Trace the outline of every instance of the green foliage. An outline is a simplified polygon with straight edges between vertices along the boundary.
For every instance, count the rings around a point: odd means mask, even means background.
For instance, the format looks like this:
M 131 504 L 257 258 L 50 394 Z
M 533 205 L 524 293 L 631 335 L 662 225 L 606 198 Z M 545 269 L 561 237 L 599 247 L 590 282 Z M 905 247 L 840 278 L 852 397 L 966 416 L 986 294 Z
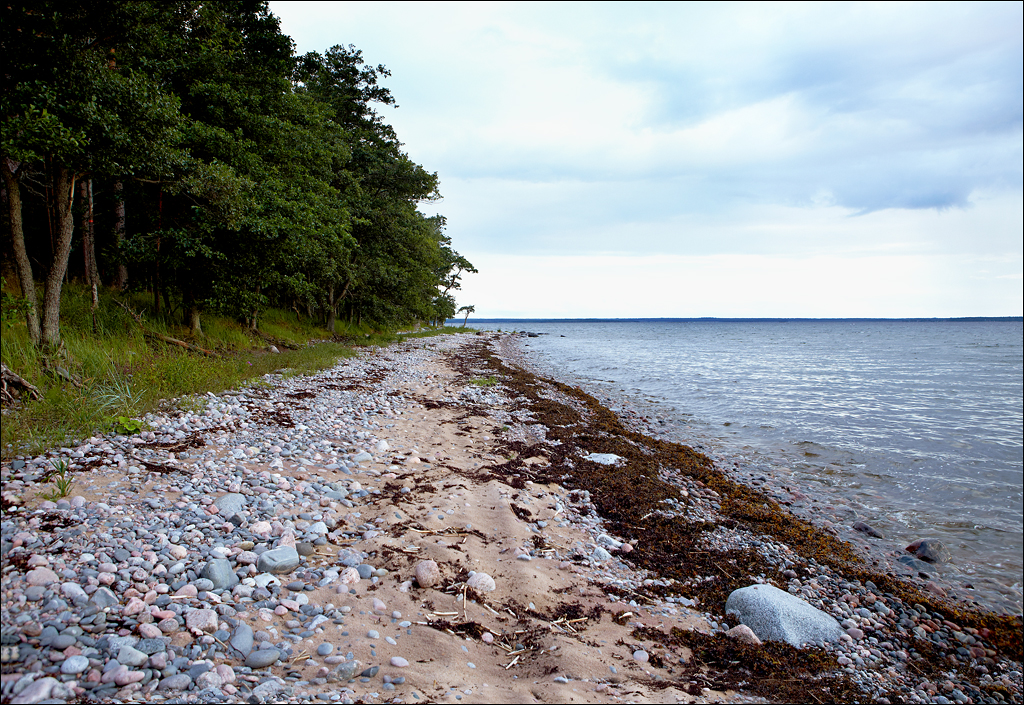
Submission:
M 133 435 L 139 433 L 143 430 L 144 425 L 142 421 L 125 416 L 118 416 L 113 419 L 113 428 L 116 433 L 124 435 Z
M 498 384 L 498 380 L 495 376 L 490 376 L 485 378 L 476 378 L 469 380 L 469 383 L 476 386 L 485 387 L 490 387 L 494 386 Z
M 69 494 L 74 482 L 74 478 L 66 461 L 59 460 L 52 462 L 53 470 L 53 474 L 52 479 L 54 487 L 40 495 L 45 499 L 52 501 L 66 497 Z

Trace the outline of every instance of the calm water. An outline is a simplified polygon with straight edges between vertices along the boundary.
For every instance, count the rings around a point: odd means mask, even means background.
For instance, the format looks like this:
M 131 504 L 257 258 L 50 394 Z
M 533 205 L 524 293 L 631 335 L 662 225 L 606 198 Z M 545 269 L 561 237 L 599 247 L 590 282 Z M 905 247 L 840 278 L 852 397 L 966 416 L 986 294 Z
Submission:
M 476 327 L 526 330 L 546 334 L 526 341 L 540 363 L 557 374 L 570 375 L 600 394 L 636 396 L 651 402 L 677 440 L 706 443 L 725 455 L 819 495 L 830 492 L 832 501 L 849 510 L 841 519 L 863 519 L 885 532 L 889 550 L 924 536 L 940 537 L 954 553 L 954 564 L 946 571 L 999 591 L 1019 606 L 1024 546 L 1022 539 L 1022 334 L 1022 322 L 890 321 L 655 321 L 539 322 L 479 322 Z

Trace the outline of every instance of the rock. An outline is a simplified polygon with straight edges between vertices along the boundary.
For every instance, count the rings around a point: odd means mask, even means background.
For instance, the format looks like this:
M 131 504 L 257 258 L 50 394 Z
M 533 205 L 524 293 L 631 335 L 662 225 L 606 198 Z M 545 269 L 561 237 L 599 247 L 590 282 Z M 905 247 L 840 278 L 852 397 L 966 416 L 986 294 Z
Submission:
M 211 688 L 219 688 L 225 683 L 217 671 L 212 670 L 203 673 L 196 678 L 195 681 L 196 687 L 200 689 Z
M 202 577 L 207 579 L 213 583 L 213 589 L 225 589 L 232 588 L 240 582 L 238 576 L 234 573 L 230 561 L 226 559 L 215 559 L 208 562 L 201 573 Z
M 728 630 L 726 635 L 740 642 L 755 645 L 763 644 L 757 636 L 746 624 L 741 624 Z
M 215 500 L 213 504 L 218 508 L 218 513 L 226 517 L 230 517 L 243 511 L 246 505 L 246 499 L 244 495 L 236 493 L 230 493 L 222 496 Z
M 265 552 L 259 556 L 257 564 L 257 570 L 264 573 L 281 574 L 286 574 L 291 572 L 300 565 L 299 555 L 294 547 L 287 546 L 283 546 Z
M 80 655 L 77 655 L 66 658 L 63 662 L 60 669 L 62 674 L 69 675 L 75 675 L 86 671 L 90 666 L 88 657 Z
M 404 668 L 409 665 L 409 661 L 403 657 L 395 656 L 390 659 L 391 666 L 398 668 Z
M 496 588 L 496 584 L 493 578 L 488 574 L 481 572 L 477 572 L 467 580 L 466 585 L 478 592 L 493 592 Z
M 748 626 L 762 640 L 782 641 L 797 647 L 809 642 L 828 641 L 837 641 L 842 637 L 843 631 L 837 621 L 829 615 L 813 607 L 803 600 L 770 585 L 759 584 L 736 590 L 729 595 L 726 605 L 726 614 L 736 614 L 742 623 Z
M 350 660 L 338 664 L 332 672 L 327 677 L 329 681 L 339 681 L 346 682 L 354 677 L 359 671 L 360 662 L 357 660 Z
M 351 458 L 353 462 L 358 463 L 363 463 L 372 461 L 372 456 L 368 453 L 363 451 L 356 454 Z
M 612 559 L 611 554 L 604 548 L 600 546 L 596 546 L 590 557 L 597 562 L 605 562 Z
M 647 663 L 649 660 L 649 654 L 644 650 L 635 650 L 632 655 L 635 661 L 642 663 Z
M 857 521 L 852 528 L 855 530 L 876 538 L 884 538 L 884 535 L 879 531 L 865 522 L 861 521 Z
M 124 645 L 117 651 L 117 662 L 130 667 L 137 667 L 143 665 L 149 659 L 148 655 L 128 645 Z
M 252 696 L 256 702 L 263 703 L 271 703 L 282 702 L 288 700 L 293 692 L 291 688 L 276 680 L 270 680 L 255 687 L 252 691 Z
M 128 603 L 123 607 L 122 613 L 126 616 L 131 616 L 140 614 L 145 611 L 147 606 L 144 601 L 136 597 L 130 597 Z
M 374 598 L 372 604 L 372 609 L 374 613 L 382 614 L 387 611 L 386 605 L 382 600 L 378 598 Z
M 323 643 L 318 646 L 317 650 L 317 654 L 322 657 L 325 656 L 329 656 L 333 652 L 334 648 L 333 644 L 327 643 Z
M 438 584 L 441 580 L 441 573 L 437 563 L 432 560 L 424 560 L 417 563 L 415 567 L 415 576 L 417 581 L 421 587 L 428 588 Z
M 178 691 L 187 689 L 191 685 L 192 681 L 191 677 L 185 673 L 180 673 L 162 679 L 159 683 L 157 690 L 164 691 Z
M 931 563 L 948 563 L 952 558 L 951 552 L 946 548 L 942 542 L 936 539 L 920 539 L 907 546 L 906 550 L 914 554 L 922 560 Z
M 57 679 L 50 677 L 46 677 L 32 682 L 26 687 L 17 696 L 9 701 L 13 704 L 30 704 L 39 703 L 50 698 L 53 689 L 61 683 Z
M 87 598 L 88 596 L 82 587 L 75 583 L 70 582 L 62 584 L 61 588 L 61 593 L 68 599 L 73 601 L 79 598 Z
M 191 630 L 196 630 L 209 633 L 216 631 L 218 626 L 218 615 L 214 610 L 208 609 L 195 609 L 186 613 L 185 617 L 186 627 Z
M 616 465 L 625 459 L 612 453 L 592 453 L 583 457 L 584 459 L 593 462 L 604 465 Z
M 251 651 L 245 660 L 244 665 L 250 668 L 256 669 L 268 667 L 274 663 L 280 658 L 281 652 L 276 648 L 271 648 L 267 649 L 262 649 Z
M 26 580 L 29 586 L 44 586 L 59 581 L 59 577 L 54 571 L 44 567 L 39 567 L 29 571 L 26 575 Z
M 252 650 L 254 643 L 254 634 L 252 628 L 247 624 L 243 622 L 239 622 L 232 635 L 230 641 L 231 647 L 242 653 L 246 657 Z

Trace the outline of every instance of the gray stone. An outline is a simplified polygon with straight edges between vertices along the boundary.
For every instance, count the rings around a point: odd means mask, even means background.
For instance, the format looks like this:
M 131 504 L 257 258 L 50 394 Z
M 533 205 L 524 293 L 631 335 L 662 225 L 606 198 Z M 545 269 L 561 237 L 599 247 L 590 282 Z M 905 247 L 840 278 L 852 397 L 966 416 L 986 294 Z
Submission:
M 211 581 L 213 585 L 212 589 L 228 589 L 233 587 L 240 582 L 239 578 L 234 572 L 230 561 L 226 559 L 214 559 L 207 563 L 202 572 L 202 577 Z
M 57 679 L 50 677 L 46 677 L 35 681 L 31 683 L 20 692 L 17 696 L 9 701 L 13 704 L 28 704 L 41 702 L 50 698 L 52 692 L 60 683 Z
M 917 546 L 915 552 L 918 558 L 929 563 L 948 563 L 952 558 L 951 552 L 946 548 L 942 542 L 936 539 L 924 539 L 912 544 Z
M 374 569 L 373 567 L 367 564 L 359 564 L 356 568 L 362 580 L 368 580 L 372 577 Z
M 611 554 L 604 548 L 600 546 L 596 546 L 590 557 L 597 562 L 605 562 L 612 559 Z
M 369 462 L 373 459 L 371 455 L 367 452 L 363 451 L 352 456 L 352 461 L 356 463 L 360 463 Z
M 858 521 L 851 527 L 855 530 L 876 538 L 884 538 L 884 535 L 874 527 L 862 521 Z
M 158 637 L 150 638 L 140 639 L 134 648 L 143 653 L 151 656 L 155 654 L 162 653 L 166 650 L 167 645 L 170 641 L 170 637 Z
M 60 669 L 62 674 L 71 675 L 75 675 L 86 671 L 89 667 L 89 660 L 86 656 L 76 655 L 64 660 Z
M 616 465 L 625 459 L 612 453 L 592 453 L 584 457 L 584 459 L 593 462 L 604 465 Z
M 331 644 L 327 643 L 323 643 L 317 647 L 317 654 L 320 656 L 329 656 L 333 651 L 335 647 Z
M 219 514 L 225 517 L 230 517 L 244 510 L 246 505 L 246 499 L 244 495 L 235 493 L 230 493 L 222 496 L 214 501 L 214 505 L 218 507 Z
M 50 643 L 50 648 L 56 650 L 62 651 L 75 644 L 78 639 L 74 636 L 66 634 L 62 634 L 53 638 Z
M 354 678 L 359 671 L 360 662 L 356 660 L 350 660 L 339 664 L 335 668 L 327 677 L 329 681 L 339 681 L 346 682 Z
M 159 683 L 157 689 L 161 691 L 178 691 L 187 689 L 191 685 L 192 681 L 191 677 L 185 673 L 179 673 L 162 679 Z
M 230 642 L 232 647 L 246 656 L 252 651 L 254 640 L 254 634 L 252 628 L 247 624 L 243 622 L 239 622 L 232 635 Z
M 276 648 L 270 648 L 251 651 L 245 660 L 244 665 L 250 668 L 258 669 L 267 667 L 273 664 L 280 658 L 281 652 Z
M 252 691 L 252 696 L 258 703 L 268 703 L 286 701 L 291 697 L 293 690 L 277 680 L 270 680 L 257 686 Z
M 192 586 L 196 589 L 197 593 L 210 591 L 215 589 L 215 585 L 213 581 L 205 577 L 201 577 L 192 582 Z
M 119 604 L 118 598 L 107 587 L 99 587 L 93 594 L 91 601 L 100 609 L 115 607 Z
M 733 591 L 727 599 L 726 612 L 737 615 L 742 623 L 748 626 L 759 639 L 781 641 L 797 647 L 807 643 L 822 641 L 834 642 L 841 638 L 843 631 L 836 619 L 800 599 L 771 585 L 759 584 Z
M 283 546 L 265 552 L 258 557 L 257 568 L 261 573 L 286 574 L 291 572 L 300 565 L 299 555 L 295 548 L 290 546 Z
M 117 654 L 117 662 L 130 667 L 138 667 L 145 663 L 150 656 L 130 646 L 125 645 L 120 648 Z

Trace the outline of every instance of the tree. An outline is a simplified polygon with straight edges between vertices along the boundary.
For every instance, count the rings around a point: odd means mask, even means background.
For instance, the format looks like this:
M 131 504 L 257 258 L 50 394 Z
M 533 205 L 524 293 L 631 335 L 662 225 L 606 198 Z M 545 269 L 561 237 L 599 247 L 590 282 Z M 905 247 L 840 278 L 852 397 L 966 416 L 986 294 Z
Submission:
M 146 75 L 125 64 L 111 66 L 111 58 L 119 48 L 151 36 L 153 28 L 166 24 L 167 15 L 159 3 L 96 2 L 81 4 L 38 2 L 29 8 L 7 4 L 2 28 L 2 48 L 7 66 L 3 76 L 1 164 L 9 196 L 9 216 L 20 283 L 33 308 L 28 313 L 30 335 L 35 343 L 53 347 L 60 343 L 59 319 L 61 291 L 71 249 L 75 189 L 79 179 L 97 173 L 156 174 L 165 171 L 179 155 L 171 147 L 177 120 L 177 101 Z M 57 233 L 45 281 L 41 327 L 33 324 L 35 299 L 34 278 L 26 252 L 21 216 L 20 180 L 29 169 L 39 169 L 54 194 L 50 206 Z
M 463 306 L 459 308 L 458 312 L 465 312 L 465 316 L 463 326 L 465 328 L 468 322 L 468 317 L 470 314 L 475 312 L 475 306 L 470 305 L 468 306 Z

